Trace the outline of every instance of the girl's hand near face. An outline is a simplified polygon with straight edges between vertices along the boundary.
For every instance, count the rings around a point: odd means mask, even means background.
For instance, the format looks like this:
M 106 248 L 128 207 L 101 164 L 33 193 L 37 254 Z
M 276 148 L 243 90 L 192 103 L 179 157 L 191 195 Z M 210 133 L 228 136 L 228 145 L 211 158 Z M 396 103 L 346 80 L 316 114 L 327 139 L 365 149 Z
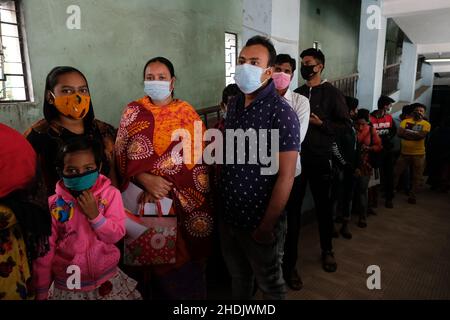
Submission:
M 88 218 L 88 219 L 92 220 L 94 219 L 99 215 L 97 202 L 92 192 L 88 190 L 86 190 L 77 198 L 78 202 L 78 204 L 82 210 L 82 211 Z

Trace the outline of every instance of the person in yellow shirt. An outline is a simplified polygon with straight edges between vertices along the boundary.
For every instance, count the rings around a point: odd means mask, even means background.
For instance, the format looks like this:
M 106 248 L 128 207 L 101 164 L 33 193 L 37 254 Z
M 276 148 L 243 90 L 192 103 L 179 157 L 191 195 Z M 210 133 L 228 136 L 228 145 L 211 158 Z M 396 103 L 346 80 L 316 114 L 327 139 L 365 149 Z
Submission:
M 424 168 L 426 150 L 425 149 L 425 138 L 432 128 L 428 121 L 424 120 L 426 109 L 424 105 L 417 103 L 414 106 L 413 117 L 402 121 L 397 135 L 401 138 L 401 154 L 397 162 L 395 172 L 395 185 L 397 185 L 400 176 L 406 168 L 411 168 L 412 186 L 409 196 L 408 202 L 412 204 L 416 204 L 416 194 L 422 179 Z

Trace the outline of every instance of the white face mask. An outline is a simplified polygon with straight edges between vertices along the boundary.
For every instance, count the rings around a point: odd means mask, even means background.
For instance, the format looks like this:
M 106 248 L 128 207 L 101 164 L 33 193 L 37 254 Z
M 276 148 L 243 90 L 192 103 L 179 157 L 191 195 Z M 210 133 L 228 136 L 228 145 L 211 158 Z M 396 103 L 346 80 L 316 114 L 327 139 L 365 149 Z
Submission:
M 144 81 L 144 90 L 147 95 L 154 101 L 163 101 L 168 98 L 171 94 L 171 91 L 170 87 L 171 85 L 171 81 Z
M 261 78 L 263 74 L 267 69 L 264 69 L 247 63 L 240 65 L 236 66 L 235 80 L 237 85 L 244 94 L 250 94 L 258 90 L 266 81 L 261 82 Z

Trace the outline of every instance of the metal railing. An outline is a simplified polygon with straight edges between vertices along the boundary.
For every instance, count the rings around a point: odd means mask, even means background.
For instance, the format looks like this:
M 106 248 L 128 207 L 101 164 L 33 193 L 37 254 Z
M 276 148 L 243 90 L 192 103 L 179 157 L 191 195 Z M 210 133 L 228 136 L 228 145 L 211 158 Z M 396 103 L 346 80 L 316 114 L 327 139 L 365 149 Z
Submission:
M 384 66 L 383 75 L 382 90 L 382 94 L 388 96 L 398 90 L 399 77 L 400 67 L 400 63 L 396 63 L 396 64 L 389 65 L 385 67 Z
M 356 93 L 358 77 L 359 77 L 357 73 L 350 75 L 330 80 L 329 81 L 331 84 L 337 88 L 346 96 L 356 97 Z

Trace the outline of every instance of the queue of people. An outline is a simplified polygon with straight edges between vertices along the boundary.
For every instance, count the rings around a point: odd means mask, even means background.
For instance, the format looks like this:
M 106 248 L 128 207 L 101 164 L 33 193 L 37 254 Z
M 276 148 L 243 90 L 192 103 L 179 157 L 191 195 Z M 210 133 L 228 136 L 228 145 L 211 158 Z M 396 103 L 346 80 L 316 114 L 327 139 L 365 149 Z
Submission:
M 308 184 L 313 197 L 319 230 L 322 268 L 327 272 L 336 272 L 338 265 L 333 248 L 333 237 L 352 238 L 350 227 L 352 213 L 358 216 L 358 227 L 367 228 L 367 216 L 370 212 L 369 189 L 376 188 L 376 169 L 381 170 L 381 186 L 387 208 L 393 208 L 394 190 L 401 183 L 409 189 L 408 203 L 415 204 L 424 168 L 425 140 L 431 126 L 424 118 L 426 107 L 419 104 L 412 105 L 397 129 L 401 142 L 401 152 L 396 164 L 395 143 L 397 128 L 389 111 L 394 100 L 382 96 L 374 113 L 359 107 L 356 99 L 345 96 L 321 76 L 325 66 L 325 54 L 311 47 L 301 53 L 300 73 L 307 83 L 293 91 L 289 88 L 297 67 L 296 60 L 286 54 L 277 54 L 271 40 L 256 35 L 247 42 L 239 54 L 235 83 L 224 90 L 221 108 L 222 117 L 215 128 L 227 137 L 229 132 L 243 132 L 248 135 L 240 142 L 237 135 L 215 150 L 215 156 L 225 158 L 213 164 L 206 164 L 201 155 L 217 142 L 184 144 L 186 139 L 206 130 L 193 106 L 175 97 L 176 78 L 174 65 L 167 58 L 157 57 L 146 62 L 142 73 L 145 96 L 134 100 L 125 107 L 117 129 L 96 118 L 87 79 L 80 71 L 71 67 L 56 67 L 48 74 L 44 94 L 43 119 L 31 127 L 24 136 L 0 124 L 0 176 L 12 175 L 13 179 L 3 179 L 0 186 L 1 274 L 0 299 L 108 300 L 169 299 L 207 299 L 207 266 L 218 265 L 214 260 L 223 259 L 229 274 L 233 299 L 251 299 L 258 287 L 265 299 L 285 299 L 287 288 L 299 290 L 304 286 L 298 269 L 299 239 L 303 203 Z M 154 228 L 148 224 L 151 208 L 156 208 L 160 226 Z M 132 207 L 126 194 L 133 188 L 141 190 Z M 141 228 L 147 229 L 136 236 L 138 245 L 129 247 L 128 237 Z M 70 286 L 73 266 L 78 268 L 80 279 Z M 176 221 L 170 228 L 162 213 L 163 205 L 169 203 L 165 216 Z M 140 265 L 128 265 L 126 255 L 131 252 Z M 276 170 L 266 161 L 270 154 L 276 160 Z M 179 131 L 185 135 L 174 141 L 173 133 Z M 338 233 L 334 223 L 342 223 Z M 164 253 L 155 260 L 158 250 Z

